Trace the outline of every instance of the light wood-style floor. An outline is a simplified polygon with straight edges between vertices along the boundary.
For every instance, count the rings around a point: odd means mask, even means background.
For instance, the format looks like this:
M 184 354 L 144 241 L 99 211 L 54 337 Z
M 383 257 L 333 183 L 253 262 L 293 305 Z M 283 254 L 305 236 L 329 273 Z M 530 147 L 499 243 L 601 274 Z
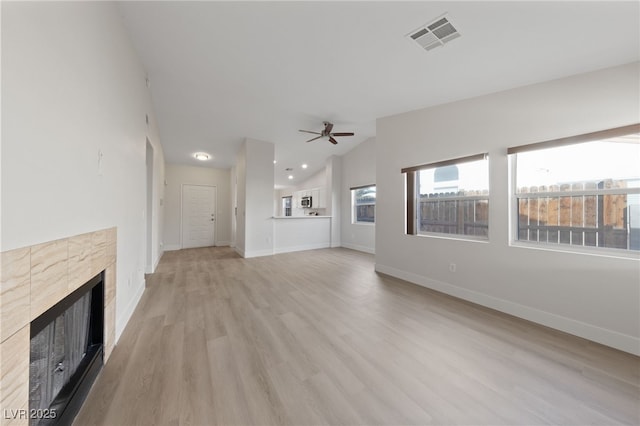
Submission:
M 230 248 L 208 248 L 167 252 L 149 281 L 147 290 L 77 418 L 75 425 L 272 425 L 342 425 L 567 424 L 577 425 L 640 424 L 640 358 L 465 302 L 374 272 L 373 256 L 345 249 L 326 249 L 241 260 Z

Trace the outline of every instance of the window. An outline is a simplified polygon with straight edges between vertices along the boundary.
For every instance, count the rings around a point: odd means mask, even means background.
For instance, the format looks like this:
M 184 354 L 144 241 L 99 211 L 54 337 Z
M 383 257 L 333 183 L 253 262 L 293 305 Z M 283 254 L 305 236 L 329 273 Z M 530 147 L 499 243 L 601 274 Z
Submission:
M 286 216 L 291 216 L 292 214 L 292 196 L 284 196 L 286 197 L 282 197 L 282 209 L 285 217 Z
M 608 248 L 639 251 L 640 245 L 640 124 L 568 138 L 508 149 L 512 168 L 513 186 L 514 240 L 540 244 Z
M 376 186 L 374 185 L 355 187 L 351 188 L 352 200 L 352 223 L 375 223 Z
M 473 156 L 407 168 L 401 171 L 406 174 L 407 184 L 407 234 L 438 235 L 442 234 L 460 236 L 473 239 L 488 239 L 488 210 L 489 200 L 488 157 L 485 153 Z

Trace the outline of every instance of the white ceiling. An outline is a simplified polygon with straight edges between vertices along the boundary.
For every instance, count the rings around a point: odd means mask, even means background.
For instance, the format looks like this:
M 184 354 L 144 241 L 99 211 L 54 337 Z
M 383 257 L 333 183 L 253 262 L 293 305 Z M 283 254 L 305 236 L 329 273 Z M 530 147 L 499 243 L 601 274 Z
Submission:
M 322 168 L 328 156 L 343 154 L 374 134 L 376 118 L 561 77 L 640 60 L 640 2 L 479 2 L 266 2 L 139 2 L 121 2 L 120 9 L 150 79 L 152 97 L 167 162 L 224 168 L 234 165 L 236 152 L 246 137 L 275 143 L 276 149 L 276 185 L 297 184 Z M 462 36 L 443 47 L 426 52 L 405 37 L 411 31 L 445 13 Z M 324 119 L 334 123 L 336 132 L 354 131 L 357 136 L 340 138 L 337 147 L 324 140 L 305 143 L 312 135 L 298 133 L 298 129 L 321 130 Z M 196 151 L 206 151 L 215 157 L 205 164 L 192 158 Z M 284 168 L 292 166 L 295 179 L 288 182 Z M 309 164 L 307 171 L 300 168 L 303 162 Z

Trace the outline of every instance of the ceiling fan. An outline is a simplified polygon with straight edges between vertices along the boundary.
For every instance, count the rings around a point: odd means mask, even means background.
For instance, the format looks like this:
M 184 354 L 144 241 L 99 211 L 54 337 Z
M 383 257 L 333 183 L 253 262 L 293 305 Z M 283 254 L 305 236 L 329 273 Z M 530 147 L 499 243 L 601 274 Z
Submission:
M 333 137 L 349 136 L 353 136 L 355 134 L 352 132 L 345 132 L 331 133 L 334 125 L 328 121 L 324 121 L 323 123 L 325 127 L 322 132 L 317 132 L 305 130 L 300 130 L 298 131 L 308 133 L 320 135 L 305 142 L 310 142 L 319 139 L 323 137 L 328 137 L 328 140 L 333 144 L 339 143 Z

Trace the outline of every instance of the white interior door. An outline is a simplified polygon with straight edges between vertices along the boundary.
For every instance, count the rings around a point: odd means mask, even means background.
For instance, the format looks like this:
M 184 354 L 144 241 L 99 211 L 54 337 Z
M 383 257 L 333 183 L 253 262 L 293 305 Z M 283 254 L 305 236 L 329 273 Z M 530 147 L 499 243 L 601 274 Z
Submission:
M 199 185 L 183 185 L 182 204 L 182 248 L 208 247 L 214 245 L 215 239 L 216 187 Z

